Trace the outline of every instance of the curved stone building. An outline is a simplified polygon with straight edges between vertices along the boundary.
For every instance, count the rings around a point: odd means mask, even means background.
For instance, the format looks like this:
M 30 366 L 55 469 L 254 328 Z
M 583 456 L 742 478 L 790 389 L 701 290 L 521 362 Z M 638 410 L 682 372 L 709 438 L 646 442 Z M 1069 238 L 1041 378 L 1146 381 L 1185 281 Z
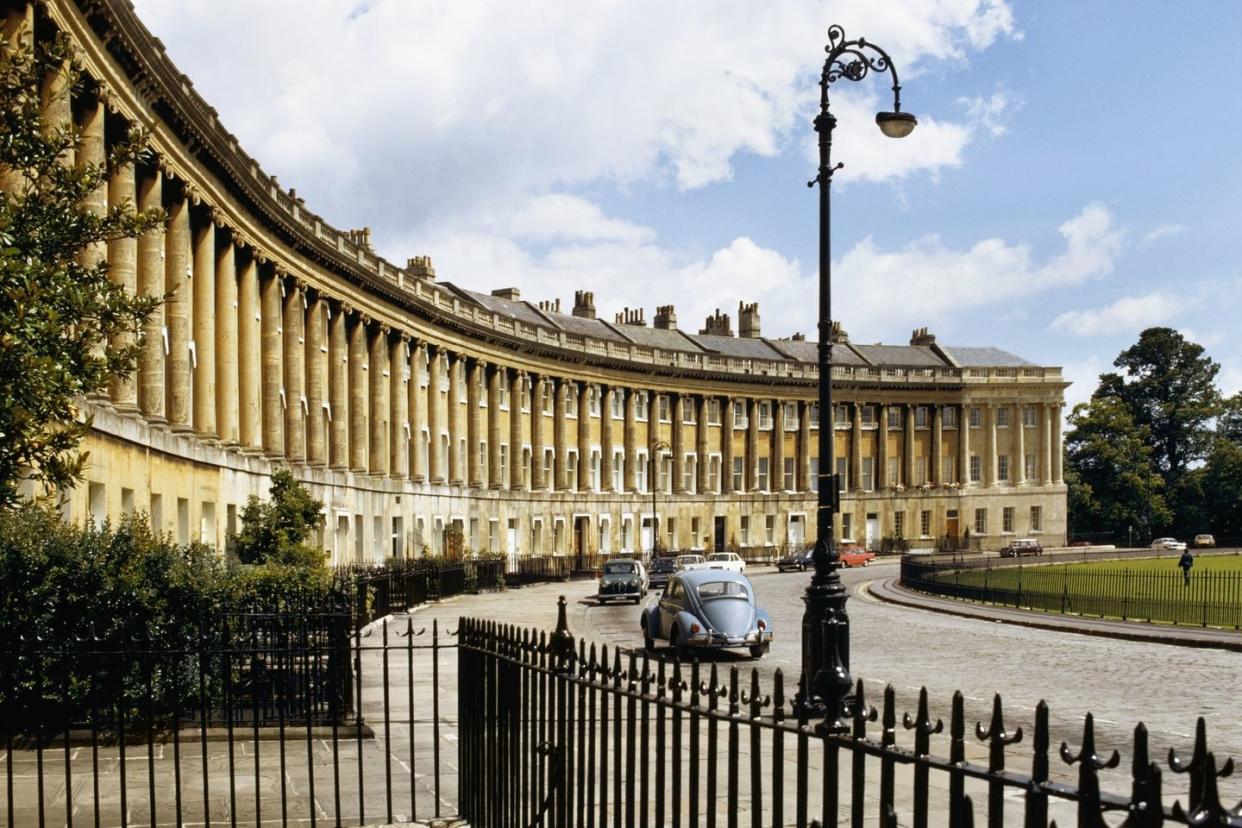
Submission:
M 84 520 L 144 509 L 161 530 L 221 546 L 248 495 L 266 493 L 272 470 L 288 466 L 326 505 L 322 543 L 335 562 L 373 560 L 437 549 L 455 526 L 470 549 L 521 555 L 649 551 L 656 528 L 662 548 L 772 547 L 812 540 L 819 473 L 841 473 L 845 493 L 836 535 L 864 545 L 899 534 L 918 547 L 967 532 L 997 547 L 1010 535 L 1043 535 L 1046 544 L 1063 543 L 1066 523 L 1060 428 L 1064 383 L 1059 368 L 1041 367 L 997 349 L 943 346 L 923 329 L 905 345 L 857 345 L 838 332 L 833 365 L 835 454 L 832 470 L 818 468 L 815 343 L 762 336 L 756 305 L 738 305 L 736 336 L 728 316 L 716 313 L 698 333 L 679 328 L 672 306 L 660 307 L 648 326 L 641 310 L 598 319 L 592 292 L 579 291 L 568 314 L 555 302 L 525 302 L 515 289 L 478 291 L 466 273 L 438 281 L 431 259 L 420 255 L 398 266 L 373 254 L 368 232 L 331 228 L 246 153 L 123 0 L 52 0 L 36 5 L 5 3 L 5 37 L 29 25 L 39 38 L 65 31 L 77 48 L 89 81 L 73 101 L 48 99 L 47 117 L 82 129 L 81 161 L 103 160 L 105 148 L 136 124 L 151 131 L 152 163 L 117 170 L 90 208 L 125 202 L 167 210 L 166 227 L 104 250 L 114 278 L 136 292 L 171 296 L 148 324 L 136 373 L 87 405 L 94 415 L 87 480 L 68 496 L 67 515 Z

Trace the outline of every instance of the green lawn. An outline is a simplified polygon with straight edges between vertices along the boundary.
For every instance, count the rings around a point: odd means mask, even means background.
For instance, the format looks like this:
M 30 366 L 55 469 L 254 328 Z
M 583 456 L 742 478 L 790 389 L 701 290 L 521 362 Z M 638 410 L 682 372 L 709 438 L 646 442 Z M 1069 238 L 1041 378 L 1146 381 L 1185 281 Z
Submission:
M 1162 623 L 1201 625 L 1235 628 L 1242 626 L 1242 556 L 1196 556 L 1189 587 L 1184 583 L 1177 555 L 1167 554 L 1161 557 L 1063 564 L 1030 563 L 984 570 L 944 571 L 936 579 L 958 597 L 998 604 L 1055 612 Z

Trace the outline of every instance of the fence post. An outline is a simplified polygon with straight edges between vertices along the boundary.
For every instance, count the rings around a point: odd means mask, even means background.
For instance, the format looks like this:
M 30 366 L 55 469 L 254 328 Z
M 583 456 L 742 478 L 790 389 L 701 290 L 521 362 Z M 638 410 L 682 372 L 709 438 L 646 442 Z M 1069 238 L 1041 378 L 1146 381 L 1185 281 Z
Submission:
M 557 712 L 556 735 L 556 744 L 552 749 L 549 785 L 555 787 L 555 812 L 553 824 L 559 828 L 567 828 L 570 820 L 570 807 L 569 782 L 564 754 L 568 746 L 568 723 L 566 714 L 570 683 L 574 666 L 574 638 L 568 627 L 566 598 L 563 594 L 558 600 L 558 619 L 551 643 L 556 674 L 556 708 Z

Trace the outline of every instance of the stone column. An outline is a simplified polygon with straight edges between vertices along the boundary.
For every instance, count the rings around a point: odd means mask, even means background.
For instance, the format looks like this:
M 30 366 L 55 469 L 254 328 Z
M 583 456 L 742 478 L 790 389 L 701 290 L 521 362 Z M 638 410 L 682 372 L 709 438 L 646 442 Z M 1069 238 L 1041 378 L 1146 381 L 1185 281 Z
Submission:
M 1061 403 L 1054 403 L 1052 407 L 1052 428 L 1053 432 L 1052 449 L 1053 454 L 1052 465 L 1053 483 L 1057 485 L 1063 484 L 1063 460 L 1064 454 L 1062 432 L 1062 420 L 1060 412 Z
M 558 491 L 563 491 L 567 489 L 566 458 L 566 423 L 567 401 L 567 379 L 558 378 L 554 381 L 556 385 L 555 394 L 553 436 L 554 440 L 554 488 Z
M 904 481 L 907 487 L 914 485 L 916 481 L 915 474 L 915 463 L 916 429 L 915 422 L 916 406 L 911 403 L 906 406 L 905 446 Z
M 523 433 L 521 411 L 521 399 L 526 377 L 524 372 L 515 370 L 511 373 L 509 414 L 510 426 L 510 489 L 516 491 L 525 490 L 526 486 L 524 471 L 522 464 L 522 455 Z
M 684 437 L 683 433 L 684 409 L 686 402 L 684 394 L 674 392 L 672 410 L 671 449 L 673 457 L 673 470 L 672 493 L 677 494 L 685 493 L 684 478 Z
M 467 364 L 468 371 L 467 384 L 467 451 L 468 485 L 472 488 L 480 488 L 483 484 L 483 470 L 479 450 L 481 446 L 479 413 L 480 401 L 479 391 L 481 372 L 486 371 L 486 363 L 476 359 L 470 359 Z M 490 417 L 491 400 L 489 396 L 489 425 Z
M 698 399 L 698 410 L 696 438 L 696 487 L 698 494 L 702 495 L 708 491 L 709 478 L 708 433 L 709 429 L 708 420 L 708 395 L 701 395 Z
M 216 418 L 220 439 L 229 446 L 240 443 L 239 366 L 239 295 L 234 243 L 232 238 L 222 235 L 216 255 L 215 267 L 216 305 L 217 314 L 215 330 L 216 340 L 216 401 Z
M 997 486 L 997 447 L 996 404 L 988 403 L 985 410 L 987 419 L 986 452 L 986 458 L 984 468 L 985 484 L 989 487 Z
M 389 439 L 389 472 L 392 477 L 406 478 L 409 474 L 407 441 L 409 437 L 409 423 L 407 419 L 408 399 L 408 337 L 402 334 L 391 336 L 389 344 L 389 415 L 388 419 Z
M 328 370 L 329 392 L 329 410 L 331 417 L 329 462 L 334 469 L 347 469 L 350 464 L 350 413 L 349 400 L 350 366 L 346 308 L 338 305 L 329 322 L 329 349 Z
M 721 460 L 722 469 L 720 490 L 722 494 L 733 494 L 733 440 L 735 425 L 735 417 L 733 407 L 733 399 L 728 396 L 721 398 L 722 411 Z
M 971 431 L 970 420 L 970 405 L 963 403 L 960 407 L 958 431 L 959 445 L 959 482 L 963 487 L 973 485 L 970 473 L 970 435 Z
M 107 244 L 108 273 L 110 281 L 119 286 L 129 295 L 138 295 L 137 262 L 138 240 L 134 238 L 112 239 Z M 109 179 L 107 191 L 107 202 L 113 205 L 136 204 L 135 168 L 132 162 L 128 162 L 115 169 Z M 138 412 L 138 388 L 136 373 L 130 372 L 122 376 L 112 378 L 109 387 L 109 395 L 114 406 L 122 412 Z M 130 347 L 134 341 L 134 336 L 126 331 L 112 338 L 110 345 L 118 350 Z
M 329 358 L 327 322 L 326 317 L 327 303 L 320 294 L 313 299 L 307 312 L 307 322 L 305 355 L 306 363 L 307 432 L 307 461 L 314 465 L 321 466 L 327 463 L 329 454 L 325 413 L 328 389 L 327 377 Z
M 365 473 L 368 468 L 368 419 L 369 413 L 367 347 L 367 318 L 354 313 L 349 334 L 349 408 L 350 442 L 350 469 Z
M 637 392 L 629 388 L 619 388 L 616 392 L 623 394 L 623 409 L 624 415 L 623 438 L 623 490 L 627 492 L 637 492 L 637 432 L 635 406 Z
M 933 427 L 931 445 L 931 456 L 929 462 L 929 482 L 939 485 L 943 482 L 942 456 L 943 452 L 943 431 L 942 406 L 937 404 L 932 407 L 933 413 Z
M 544 436 L 543 432 L 544 420 L 543 412 L 546 378 L 541 375 L 536 374 L 531 376 L 531 422 L 530 426 L 531 434 L 532 452 L 531 485 L 533 490 L 540 491 L 546 490 L 547 484 L 544 472 Z
M 460 355 L 448 353 L 449 377 L 448 406 L 447 418 L 449 435 L 448 448 L 449 473 L 448 478 L 450 485 L 462 485 L 464 481 L 460 445 L 460 440 L 464 430 L 461 421 L 461 405 L 460 401 L 461 383 Z
M 887 419 L 889 406 L 880 403 L 877 407 L 877 433 L 876 490 L 882 490 L 898 481 L 889 481 L 888 472 L 889 451 L 888 444 L 888 423 Z
M 773 423 L 771 449 L 771 491 L 776 492 L 785 491 L 784 480 L 784 439 L 785 433 L 783 400 L 773 400 Z
M 1026 479 L 1025 458 L 1026 450 L 1024 409 L 1021 404 L 1014 405 L 1015 421 L 1013 425 L 1015 438 L 1012 443 L 1016 457 L 1011 459 L 1012 475 L 1012 482 L 1016 485 L 1026 485 Z
M 660 459 L 657 447 L 660 442 L 658 422 L 658 405 L 657 394 L 648 391 L 648 432 L 647 436 L 648 452 L 648 461 L 649 491 L 659 491 Z M 656 525 L 653 519 L 653 530 Z
M 421 373 L 426 362 L 427 349 L 425 343 L 420 342 L 409 350 L 408 414 L 410 423 L 409 440 L 409 469 L 411 477 L 416 483 L 426 480 L 424 469 L 426 461 L 422 440 L 422 431 L 427 421 L 426 414 L 426 395 L 421 384 Z
M 748 401 L 748 425 L 746 437 L 746 456 L 744 466 L 746 491 L 751 492 L 757 491 L 758 448 L 759 424 L 759 405 L 758 400 L 753 398 Z
M 441 445 L 443 422 L 440 402 L 441 392 L 442 362 L 445 358 L 441 346 L 435 346 L 433 351 L 429 351 L 430 355 L 428 366 L 429 381 L 426 405 L 429 435 L 428 446 L 429 466 L 428 477 L 432 483 L 444 484 L 443 463 Z
M 201 437 L 214 438 L 218 436 L 216 412 L 216 353 L 215 349 L 217 317 L 216 298 L 216 255 L 215 224 L 209 210 L 201 210 L 193 218 L 193 327 L 192 331 L 194 350 L 193 373 L 193 427 Z
M 389 416 L 390 412 L 389 391 L 390 382 L 389 361 L 389 328 L 384 325 L 378 324 L 373 327 L 369 340 L 368 375 L 370 392 L 369 443 L 369 470 L 372 475 L 386 477 L 389 473 Z
M 260 327 L 262 318 L 258 266 L 255 255 L 253 251 L 243 256 L 239 279 L 238 348 L 239 364 L 238 368 L 239 436 L 243 448 L 253 451 L 261 451 L 263 447 L 262 430 L 262 374 L 261 359 L 262 355 Z
M 810 429 L 810 411 L 813 403 L 804 400 L 797 402 L 798 414 L 797 465 L 795 483 L 797 492 L 811 492 L 810 465 L 810 459 L 815 451 Z
M 305 313 L 305 299 L 304 288 L 294 282 L 288 286 L 285 300 L 283 322 L 285 397 L 285 445 L 287 458 L 295 463 L 306 460 L 305 398 L 305 339 L 304 335 Z
M 180 194 L 171 195 L 166 208 L 168 215 L 165 258 L 165 293 L 170 294 L 163 307 L 167 326 L 166 375 L 166 415 L 172 431 L 182 432 L 190 430 L 190 323 L 193 304 L 193 290 L 190 253 L 191 245 L 189 203 L 185 196 Z
M 507 369 L 496 365 L 490 365 L 487 369 L 488 393 L 487 413 L 488 477 L 489 488 L 499 490 L 504 488 L 501 464 L 500 382 L 501 372 Z
M 166 423 L 165 364 L 167 336 L 164 304 L 159 304 L 144 323 L 142 331 L 143 342 L 138 364 L 139 405 L 144 418 L 153 423 Z M 165 262 L 165 231 L 161 225 L 145 232 L 137 239 L 137 289 L 144 296 L 162 297 L 166 289 Z M 137 207 L 141 210 L 163 208 L 162 174 L 158 168 L 144 169 L 137 185 Z
M 590 422 L 589 409 L 590 387 L 585 383 L 579 383 L 579 387 L 577 399 L 578 407 L 578 427 L 577 431 L 578 459 L 578 491 L 590 491 Z
M 262 417 L 262 449 L 269 457 L 284 456 L 283 360 L 281 278 L 277 273 L 271 271 L 261 284 L 261 377 Z
M 1041 483 L 1046 486 L 1052 484 L 1052 418 L 1053 406 L 1049 403 L 1042 403 L 1040 407 L 1041 427 L 1041 451 L 1042 455 L 1040 466 Z
M 78 143 L 74 162 L 79 169 L 85 169 L 88 165 L 99 167 L 106 163 L 106 107 L 98 92 L 89 92 L 77 101 L 81 119 L 78 135 Z M 85 211 L 96 216 L 103 216 L 108 210 L 108 188 L 106 184 L 101 184 L 82 198 L 81 204 Z M 89 244 L 80 252 L 79 261 L 85 267 L 93 267 L 105 260 L 107 252 L 107 244 L 103 242 Z M 65 108 L 69 108 L 70 91 L 67 87 L 64 91 Z
M 861 416 L 862 402 L 853 402 L 852 407 L 851 440 L 850 453 L 850 491 L 859 492 L 863 490 L 862 471 L 862 425 Z
M 601 408 L 600 429 L 601 451 L 601 491 L 610 492 L 615 490 L 613 483 L 614 466 L 613 459 L 612 408 L 615 390 L 609 386 L 601 386 Z

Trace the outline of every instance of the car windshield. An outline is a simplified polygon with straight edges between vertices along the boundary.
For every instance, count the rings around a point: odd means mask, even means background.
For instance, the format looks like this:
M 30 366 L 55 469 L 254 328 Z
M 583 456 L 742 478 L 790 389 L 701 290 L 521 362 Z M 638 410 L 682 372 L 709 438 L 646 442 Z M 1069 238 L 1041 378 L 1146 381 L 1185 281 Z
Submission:
M 703 601 L 727 598 L 749 599 L 749 591 L 746 585 L 737 581 L 712 581 L 700 584 L 697 588 L 698 597 Z
M 716 553 L 709 556 L 708 561 L 727 561 L 731 559 L 730 553 Z
M 683 556 L 679 556 L 676 560 L 677 565 L 682 566 L 702 562 L 702 557 L 695 555 L 687 555 Z
M 615 562 L 607 563 L 604 568 L 605 574 L 632 574 L 635 570 L 635 566 L 633 562 Z
M 650 571 L 655 572 L 663 572 L 670 571 L 675 568 L 675 563 L 672 559 L 666 558 L 656 558 L 651 563 Z

